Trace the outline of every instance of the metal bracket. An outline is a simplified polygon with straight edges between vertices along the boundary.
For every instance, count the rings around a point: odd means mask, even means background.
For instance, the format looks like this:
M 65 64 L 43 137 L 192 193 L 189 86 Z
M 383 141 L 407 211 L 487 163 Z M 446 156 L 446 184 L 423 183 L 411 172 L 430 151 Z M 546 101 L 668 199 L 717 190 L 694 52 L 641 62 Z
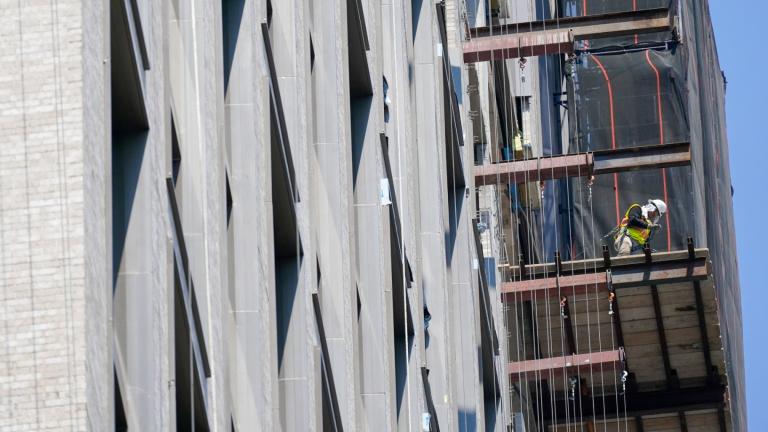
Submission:
M 607 245 L 603 245 L 602 248 L 604 266 L 607 270 L 611 268 L 611 259 L 610 255 L 609 248 Z
M 687 239 L 687 248 L 690 261 L 691 260 L 695 260 L 696 256 L 695 255 L 694 243 L 693 238 L 689 236 Z
M 643 247 L 643 251 L 645 256 L 645 260 L 646 264 L 652 264 L 653 260 L 650 246 L 647 242 Z

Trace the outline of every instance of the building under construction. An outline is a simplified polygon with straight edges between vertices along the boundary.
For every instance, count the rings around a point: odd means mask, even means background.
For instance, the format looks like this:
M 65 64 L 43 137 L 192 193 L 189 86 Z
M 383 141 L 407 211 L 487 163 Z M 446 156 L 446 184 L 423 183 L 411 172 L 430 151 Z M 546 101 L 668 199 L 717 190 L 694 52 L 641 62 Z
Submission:
M 0 430 L 179 431 L 746 431 L 740 299 L 724 109 L 726 82 L 719 66 L 707 1 L 692 0 L 112 0 L 6 3 L 0 13 L 0 319 Z M 669 206 L 652 241 L 629 256 L 616 256 L 611 235 L 630 205 L 660 198 Z

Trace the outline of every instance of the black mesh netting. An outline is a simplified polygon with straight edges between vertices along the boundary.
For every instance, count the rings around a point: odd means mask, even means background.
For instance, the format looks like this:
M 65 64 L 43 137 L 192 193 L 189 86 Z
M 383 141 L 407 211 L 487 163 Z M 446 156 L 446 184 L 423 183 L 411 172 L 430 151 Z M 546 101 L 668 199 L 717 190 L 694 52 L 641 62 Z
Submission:
M 590 202 L 584 178 L 560 182 L 565 210 L 561 208 L 558 226 L 562 253 L 576 259 L 600 256 L 602 243 L 612 244 L 602 236 L 611 230 L 632 202 L 643 204 L 650 198 L 664 198 L 670 209 L 662 222 L 663 228 L 652 241 L 652 247 L 660 251 L 685 249 L 688 236 L 693 237 L 697 247 L 709 247 L 719 300 L 722 331 L 726 353 L 735 431 L 745 428 L 743 360 L 739 287 L 727 142 L 724 111 L 725 79 L 720 69 L 707 2 L 696 0 L 669 1 L 617 0 L 577 0 L 560 2 L 561 11 L 567 16 L 594 14 L 671 6 L 680 12 L 680 44 L 672 42 L 674 35 L 661 33 L 591 41 L 579 45 L 581 53 L 571 67 L 564 68 L 573 80 L 578 134 L 567 151 L 574 152 L 681 142 L 691 142 L 693 163 L 690 167 L 632 172 L 600 176 L 595 181 Z

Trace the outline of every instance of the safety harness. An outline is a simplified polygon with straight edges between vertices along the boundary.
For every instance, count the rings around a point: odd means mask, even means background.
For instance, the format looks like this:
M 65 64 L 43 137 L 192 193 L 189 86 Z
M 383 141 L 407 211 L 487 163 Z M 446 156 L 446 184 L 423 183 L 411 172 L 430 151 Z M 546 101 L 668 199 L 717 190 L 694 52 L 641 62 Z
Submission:
M 649 228 L 642 229 L 637 227 L 629 226 L 630 218 L 630 214 L 636 207 L 642 211 L 642 206 L 634 202 L 627 210 L 624 217 L 618 226 L 614 227 L 604 238 L 612 237 L 615 240 L 622 236 L 627 235 L 633 240 L 635 244 L 632 249 L 633 252 L 642 248 L 650 239 L 653 233 L 653 231 Z

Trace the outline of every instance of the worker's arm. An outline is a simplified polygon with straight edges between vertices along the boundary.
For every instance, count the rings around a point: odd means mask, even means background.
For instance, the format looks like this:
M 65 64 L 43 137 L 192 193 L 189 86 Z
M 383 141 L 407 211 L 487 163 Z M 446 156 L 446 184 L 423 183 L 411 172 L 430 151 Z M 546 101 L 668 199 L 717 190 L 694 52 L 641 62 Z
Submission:
M 631 217 L 628 223 L 629 227 L 635 227 L 641 229 L 648 229 L 651 224 L 647 222 L 643 219 L 640 217 Z
M 642 211 L 639 207 L 635 207 L 629 211 L 628 218 L 629 216 L 628 226 L 641 229 L 648 229 L 651 224 L 643 216 Z

